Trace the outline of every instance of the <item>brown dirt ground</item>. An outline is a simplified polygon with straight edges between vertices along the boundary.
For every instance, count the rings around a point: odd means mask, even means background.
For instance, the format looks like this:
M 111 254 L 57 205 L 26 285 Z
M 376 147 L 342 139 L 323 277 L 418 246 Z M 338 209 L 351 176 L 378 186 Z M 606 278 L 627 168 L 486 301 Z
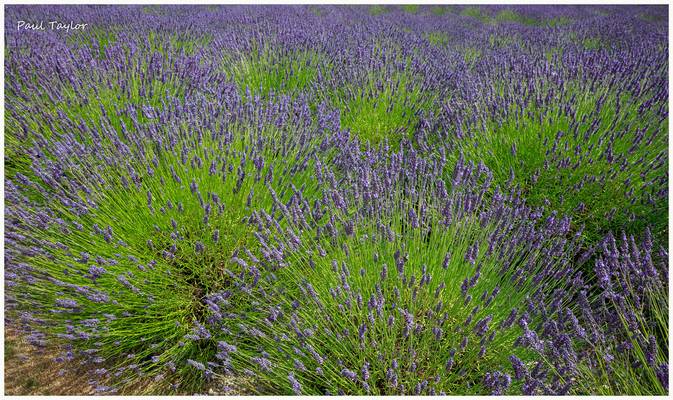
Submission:
M 4 356 L 4 395 L 86 395 L 95 393 L 92 386 L 88 385 L 86 375 L 70 368 L 63 370 L 64 365 L 53 360 L 58 351 L 54 348 L 39 349 L 31 345 L 15 330 L 6 326 L 4 342 L 5 349 Z
M 88 384 L 87 374 L 83 369 L 78 370 L 73 363 L 65 364 L 54 361 L 59 352 L 57 346 L 49 346 L 43 349 L 30 345 L 19 332 L 11 327 L 5 325 L 4 348 L 4 395 L 90 395 L 95 394 L 94 387 Z M 213 395 L 247 395 L 252 394 L 253 383 L 247 378 L 223 378 L 212 383 L 205 393 Z M 144 384 L 138 384 L 123 391 L 122 395 L 150 394 L 157 383 L 151 381 Z M 187 395 L 192 393 L 175 393 L 179 395 Z M 225 392 L 222 387 L 231 388 Z

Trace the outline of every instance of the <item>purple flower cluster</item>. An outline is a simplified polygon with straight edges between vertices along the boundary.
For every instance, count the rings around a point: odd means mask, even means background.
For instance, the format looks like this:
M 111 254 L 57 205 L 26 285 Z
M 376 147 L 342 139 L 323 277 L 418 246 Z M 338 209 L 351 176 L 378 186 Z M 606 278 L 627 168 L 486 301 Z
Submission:
M 585 390 L 595 390 L 583 385 L 590 385 L 606 374 L 625 371 L 632 375 L 627 378 L 613 377 L 611 383 L 621 391 L 634 391 L 641 394 L 651 394 L 668 390 L 668 375 L 667 338 L 661 335 L 669 329 L 666 314 L 668 309 L 667 284 L 668 268 L 666 250 L 655 252 L 650 231 L 646 230 L 643 240 L 639 242 L 632 236 L 623 235 L 619 242 L 610 234 L 597 246 L 594 272 L 596 279 L 592 284 L 585 284 L 581 278 L 575 277 L 573 286 L 564 291 L 556 291 L 557 300 L 537 311 L 543 318 L 541 335 L 538 340 L 526 327 L 524 334 L 516 341 L 523 346 L 536 342 L 540 345 L 530 347 L 552 366 L 553 376 L 536 378 L 516 356 L 509 357 L 517 379 L 523 381 L 528 394 L 545 393 L 566 394 L 573 383 Z M 633 387 L 633 376 L 637 377 L 638 387 Z

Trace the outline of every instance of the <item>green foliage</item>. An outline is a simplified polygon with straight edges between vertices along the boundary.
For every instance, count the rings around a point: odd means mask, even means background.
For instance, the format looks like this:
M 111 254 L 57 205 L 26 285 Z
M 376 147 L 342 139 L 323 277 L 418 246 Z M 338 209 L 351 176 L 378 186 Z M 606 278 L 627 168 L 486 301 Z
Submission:
M 5 116 L 5 125 L 8 133 L 5 137 L 5 149 L 4 160 L 5 176 L 9 178 L 14 177 L 18 173 L 29 174 L 30 168 L 30 159 L 27 153 L 26 144 L 23 140 L 13 134 L 9 134 L 11 128 L 8 127 L 9 112 Z
M 476 6 L 470 6 L 462 9 L 461 14 L 459 15 L 472 17 L 480 20 L 485 23 L 489 21 L 490 20 L 490 16 L 483 11 L 480 7 Z
M 655 194 L 649 183 L 664 179 L 662 166 L 654 169 L 650 166 L 658 155 L 666 154 L 668 129 L 665 120 L 656 116 L 653 110 L 640 111 L 640 106 L 646 99 L 635 99 L 624 93 L 620 97 L 602 88 L 592 93 L 578 87 L 567 91 L 564 97 L 548 108 L 537 108 L 531 103 L 522 110 L 509 109 L 508 117 L 485 121 L 479 133 L 456 143 L 469 159 L 483 162 L 493 171 L 496 182 L 503 185 L 514 175 L 515 182 L 521 186 L 529 203 L 572 215 L 576 228 L 582 224 L 586 226 L 585 234 L 593 243 L 609 230 L 639 232 L 649 224 L 657 236 L 664 237 L 667 229 L 667 201 L 657 198 L 655 205 L 646 205 L 646 200 Z M 545 163 L 552 148 L 559 153 L 558 159 L 569 158 L 566 168 L 555 168 Z M 617 158 L 626 155 L 627 168 L 622 167 L 605 156 L 610 151 Z M 574 93 L 576 100 L 571 106 L 575 115 L 562 111 Z M 638 130 L 645 130 L 644 138 L 636 141 L 635 135 Z M 604 98 L 602 107 L 598 106 L 600 97 Z M 597 126 L 590 126 L 593 120 L 597 121 Z M 573 125 L 573 121 L 585 121 Z M 553 144 L 558 136 L 559 144 Z
M 309 8 L 310 11 L 317 16 L 321 16 L 323 13 L 322 9 L 319 6 L 315 5 L 310 5 Z
M 66 37 L 66 44 L 77 47 L 88 46 L 95 52 L 96 52 L 99 59 L 103 59 L 105 56 L 105 49 L 118 42 L 117 33 L 115 33 L 115 29 L 109 29 L 111 28 L 104 29 L 97 27 L 93 27 L 93 28 L 75 32 Z
M 535 25 L 539 23 L 535 18 L 528 17 L 520 14 L 510 9 L 501 11 L 495 16 L 494 20 L 499 23 L 504 22 L 512 22 L 519 23 L 525 25 Z
M 449 40 L 449 35 L 445 32 L 437 31 L 433 31 L 435 32 L 430 32 L 425 35 L 428 41 L 435 46 L 440 47 L 447 47 Z
M 207 47 L 211 42 L 213 38 L 212 35 L 205 35 L 197 38 L 181 37 L 177 35 L 172 35 L 170 41 L 171 45 L 173 49 L 176 53 L 184 52 L 186 55 L 191 56 L 198 52 L 198 50 Z
M 667 394 L 668 390 L 663 386 L 657 376 L 654 368 L 650 366 L 646 355 L 648 350 L 645 344 L 633 339 L 627 340 L 634 347 L 629 351 L 616 351 L 608 346 L 597 344 L 596 352 L 604 356 L 595 358 L 595 366 L 592 368 L 583 363 L 579 366 L 579 375 L 576 386 L 573 391 L 578 394 L 590 393 L 600 396 L 618 396 L 627 393 L 634 396 L 656 396 Z M 644 334 L 646 339 L 650 334 L 657 335 L 666 345 L 669 337 L 668 332 L 668 291 L 662 287 L 645 293 L 643 297 L 647 303 L 647 312 L 652 312 L 652 319 L 646 319 L 643 314 L 636 316 L 636 323 L 640 333 Z M 668 349 L 663 346 L 658 346 L 655 356 L 656 365 L 668 363 Z M 622 320 L 624 328 L 629 332 L 633 329 L 626 320 Z M 637 309 L 636 305 L 630 304 L 630 309 Z M 605 359 L 610 359 L 609 364 Z
M 406 5 L 402 5 L 403 12 L 404 11 L 408 13 L 414 14 L 418 13 L 419 9 L 419 5 L 405 4 Z
M 526 16 L 509 9 L 503 10 L 494 16 L 490 15 L 479 7 L 475 6 L 464 7 L 460 14 L 464 16 L 468 16 L 479 20 L 483 23 L 492 25 L 502 23 L 517 23 L 530 26 L 539 24 L 539 21 L 535 18 Z
M 6 364 L 9 359 L 10 359 L 16 356 L 16 345 L 14 341 L 12 340 L 8 340 L 6 337 L 4 340 L 4 359 Z
M 380 15 L 384 13 L 390 12 L 390 7 L 388 6 L 376 4 L 377 5 L 370 6 L 369 9 L 369 13 L 374 16 Z
M 272 50 L 269 46 L 255 48 L 243 54 L 225 57 L 222 65 L 223 69 L 237 85 L 242 96 L 249 90 L 251 96 L 259 96 L 266 97 L 272 92 L 277 95 L 285 95 L 296 96 L 299 92 L 308 90 L 317 78 L 320 70 L 325 74 L 330 67 L 317 52 L 307 50 L 292 52 L 283 52 Z
M 464 57 L 463 55 L 464 60 L 468 65 L 472 66 L 477 62 L 478 62 L 482 55 L 481 51 L 478 49 L 474 47 L 465 47 L 463 50 Z
M 24 382 L 23 387 L 25 389 L 30 391 L 36 388 L 39 384 L 39 383 L 35 378 L 31 377 Z
M 586 38 L 582 40 L 582 45 L 585 49 L 590 50 L 595 50 L 599 49 L 603 47 L 603 44 L 600 38 L 592 37 L 590 38 Z
M 368 142 L 374 146 L 387 140 L 395 148 L 404 137 L 409 138 L 416 128 L 418 121 L 418 111 L 428 111 L 433 105 L 435 94 L 423 91 L 419 82 L 409 72 L 393 72 L 390 79 L 382 80 L 376 71 L 369 73 L 363 84 L 337 88 L 331 96 L 335 105 L 341 109 L 341 125 L 343 129 L 348 129 L 364 142 Z
M 440 16 L 444 15 L 448 12 L 453 12 L 453 8 L 454 7 L 445 5 L 443 6 L 434 6 L 431 8 L 431 12 L 433 15 Z
M 144 13 L 152 15 L 163 15 L 166 11 L 161 7 L 158 5 L 147 5 L 142 7 L 143 13 Z
M 589 363 L 583 362 L 578 367 L 579 374 L 574 392 L 580 394 L 608 395 L 613 396 L 626 394 L 645 396 L 665 395 L 669 392 L 657 376 L 657 367 L 668 364 L 669 334 L 669 303 L 667 273 L 668 265 L 667 254 L 658 255 L 641 252 L 650 240 L 645 232 L 645 240 L 639 244 L 622 241 L 619 255 L 613 254 L 606 257 L 615 257 L 621 260 L 621 268 L 610 277 L 611 284 L 598 289 L 593 300 L 604 313 L 613 313 L 620 316 L 610 334 L 618 339 L 585 343 L 598 355 Z M 637 264 L 628 266 L 637 255 L 645 256 L 646 262 L 655 268 L 659 276 L 655 278 L 648 273 L 647 283 L 642 284 L 641 265 Z M 622 341 L 630 345 L 624 349 L 614 348 L 614 344 Z M 624 249 L 623 245 L 630 247 L 629 251 Z M 627 315 L 623 309 L 631 310 Z
M 515 36 L 505 35 L 489 34 L 489 45 L 493 48 L 500 48 L 507 47 L 519 42 L 519 38 Z
M 563 48 L 559 46 L 555 47 L 553 47 L 549 49 L 545 50 L 545 57 L 550 64 L 554 62 L 555 60 L 559 63 L 562 58 L 563 54 Z
M 147 42 L 145 44 L 150 52 L 157 52 L 163 55 L 167 55 L 173 53 L 184 53 L 189 56 L 193 55 L 199 50 L 209 45 L 213 38 L 211 34 L 195 37 L 182 33 L 160 34 L 153 31 L 148 32 Z
M 553 28 L 567 25 L 573 22 L 570 18 L 563 16 L 560 17 L 557 17 L 549 19 L 543 22 L 546 24 L 546 25 Z
M 149 81 L 142 81 L 140 77 L 134 76 L 129 84 L 124 88 L 116 84 L 105 87 L 89 86 L 76 88 L 66 85 L 60 90 L 61 101 L 55 104 L 50 104 L 50 99 L 45 95 L 35 99 L 32 105 L 50 106 L 53 116 L 63 115 L 73 122 L 83 121 L 92 126 L 99 126 L 104 115 L 108 116 L 112 126 L 121 132 L 121 125 L 132 126 L 133 122 L 132 117 L 141 123 L 149 120 L 142 111 L 142 106 L 161 107 L 163 102 L 172 97 L 179 97 L 183 94 L 183 90 L 176 79 L 163 82 L 157 79 Z M 29 129 L 39 132 L 47 137 L 59 131 L 57 127 L 40 118 L 26 118 L 25 114 L 21 116 L 26 120 Z M 18 129 L 17 122 L 10 115 L 10 135 L 13 130 Z M 122 115 L 118 112 L 132 110 L 130 114 Z M 56 131 L 51 130 L 56 127 Z
M 656 23 L 658 23 L 666 21 L 666 18 L 664 14 L 655 14 L 647 13 L 643 12 L 645 13 L 640 13 L 638 16 L 639 18 L 645 21 Z

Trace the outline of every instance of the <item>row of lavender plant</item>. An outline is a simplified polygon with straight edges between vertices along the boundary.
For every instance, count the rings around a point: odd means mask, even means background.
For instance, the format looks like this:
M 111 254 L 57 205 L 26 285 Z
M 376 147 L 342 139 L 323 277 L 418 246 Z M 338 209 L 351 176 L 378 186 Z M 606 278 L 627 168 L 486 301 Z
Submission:
M 459 163 L 450 182 L 441 181 L 438 165 L 420 163 L 412 151 L 371 166 L 371 159 L 358 167 L 349 187 L 361 187 L 347 195 L 333 183 L 328 196 L 312 208 L 299 193 L 286 204 L 277 203 L 284 220 L 292 220 L 294 229 L 282 228 L 265 211 L 255 216 L 263 257 L 237 257 L 236 262 L 253 270 L 267 269 L 272 275 L 272 289 L 260 285 L 256 311 L 234 318 L 236 329 L 231 333 L 231 321 L 226 321 L 222 357 L 226 366 L 222 375 L 240 371 L 262 383 L 261 390 L 291 394 L 425 394 L 462 393 L 522 394 L 615 393 L 652 394 L 667 392 L 667 269 L 664 249 L 655 254 L 651 236 L 647 236 L 640 251 L 632 236 L 619 251 L 610 236 L 602 245 L 595 265 L 599 283 L 587 284 L 579 267 L 590 258 L 590 251 L 580 253 L 581 232 L 568 241 L 569 218 L 542 217 L 542 210 L 529 208 L 514 194 L 483 198 L 491 182 L 487 168 Z M 241 345 L 239 339 L 253 334 L 254 343 Z M 330 181 L 330 174 L 320 170 L 316 175 Z M 349 157 L 350 165 L 362 156 Z M 215 366 L 207 372 L 218 374 Z M 606 267 L 604 256 L 612 260 Z
M 8 289 L 6 303 L 31 333 L 30 340 L 39 345 L 48 338 L 64 339 L 67 351 L 62 358 L 68 361 L 83 355 L 102 380 L 116 376 L 117 383 L 133 383 L 147 374 L 155 378 L 183 371 L 189 354 L 208 353 L 182 337 L 200 323 L 206 304 L 203 300 L 216 291 L 234 287 L 237 268 L 229 258 L 254 238 L 244 221 L 250 211 L 271 205 L 270 187 L 277 186 L 281 199 L 292 184 L 310 193 L 314 188 L 308 169 L 316 153 L 330 150 L 329 134 L 335 126 L 329 115 L 320 114 L 314 119 L 307 105 L 286 100 L 269 104 L 241 103 L 236 97 L 227 99 L 232 106 L 224 113 L 220 106 L 202 98 L 186 104 L 176 103 L 154 115 L 153 122 L 143 128 L 136 126 L 120 135 L 114 129 L 94 128 L 47 139 L 39 137 L 31 153 L 33 178 L 18 173 L 7 185 L 5 276 Z

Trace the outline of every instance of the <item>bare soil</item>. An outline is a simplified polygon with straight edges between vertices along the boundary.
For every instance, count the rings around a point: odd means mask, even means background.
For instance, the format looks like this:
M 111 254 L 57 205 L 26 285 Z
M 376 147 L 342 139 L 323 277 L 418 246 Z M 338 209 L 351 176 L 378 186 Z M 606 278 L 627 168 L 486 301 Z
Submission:
M 16 329 L 6 325 L 4 341 L 4 395 L 95 395 L 94 387 L 88 383 L 88 373 L 85 366 L 80 366 L 75 362 L 68 363 L 55 361 L 60 352 L 55 345 L 39 348 L 28 343 L 23 335 Z M 223 377 L 212 382 L 203 394 L 216 395 L 248 395 L 253 393 L 254 384 L 249 378 L 237 377 Z M 146 394 L 156 389 L 157 383 L 151 381 L 124 389 L 121 395 Z M 187 395 L 193 393 L 174 393 L 178 395 Z
M 38 348 L 28 343 L 15 329 L 5 326 L 4 350 L 4 395 L 89 395 L 94 393 L 94 388 L 88 384 L 87 375 L 70 364 L 66 365 L 53 360 L 59 353 L 58 349 L 52 347 Z

